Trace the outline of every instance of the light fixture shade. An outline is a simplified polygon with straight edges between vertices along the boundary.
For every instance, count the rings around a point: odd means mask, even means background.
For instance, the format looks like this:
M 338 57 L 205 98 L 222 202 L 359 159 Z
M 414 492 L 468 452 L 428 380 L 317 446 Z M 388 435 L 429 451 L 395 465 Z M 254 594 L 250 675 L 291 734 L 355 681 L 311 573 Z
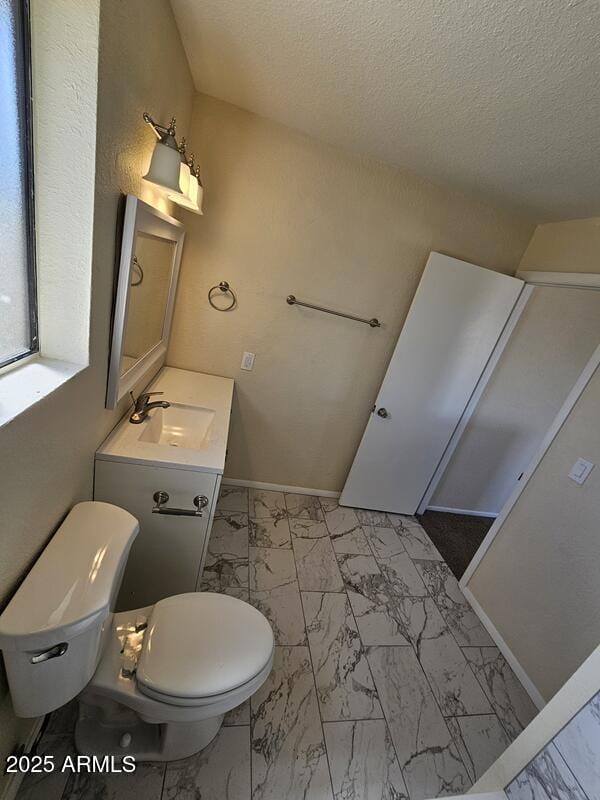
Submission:
M 190 168 L 186 161 L 185 162 L 182 157 L 180 167 L 179 183 L 181 188 L 182 195 L 189 196 L 189 189 L 190 185 L 191 173 Z
M 198 213 L 203 215 L 203 211 L 202 207 L 203 203 L 203 188 L 202 184 L 198 181 L 198 185 L 197 200 L 196 200 L 198 208 Z
M 158 140 L 155 145 L 149 169 L 144 179 L 169 191 L 180 193 L 182 190 L 180 183 L 181 166 L 182 166 L 180 154 L 178 150 Z
M 202 188 L 193 172 L 190 177 L 187 195 L 179 194 L 169 194 L 169 199 L 184 208 L 198 214 L 203 214 L 201 203 L 197 201 L 202 198 Z
M 202 214 L 203 213 L 197 204 L 193 202 L 186 196 L 179 194 L 175 195 L 169 195 L 169 199 L 181 207 L 198 214 Z
M 195 206 L 197 206 L 198 192 L 198 181 L 195 175 L 193 173 L 190 175 L 189 186 L 187 196 L 191 203 Z

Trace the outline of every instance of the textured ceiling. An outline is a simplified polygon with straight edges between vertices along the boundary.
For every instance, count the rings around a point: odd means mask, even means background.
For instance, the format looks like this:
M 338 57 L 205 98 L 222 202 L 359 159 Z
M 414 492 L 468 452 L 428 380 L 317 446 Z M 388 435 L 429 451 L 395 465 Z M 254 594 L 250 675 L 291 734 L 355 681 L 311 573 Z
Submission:
M 540 220 L 573 218 L 600 215 L 600 0 L 171 0 L 197 89 L 319 138 L 410 170 Z

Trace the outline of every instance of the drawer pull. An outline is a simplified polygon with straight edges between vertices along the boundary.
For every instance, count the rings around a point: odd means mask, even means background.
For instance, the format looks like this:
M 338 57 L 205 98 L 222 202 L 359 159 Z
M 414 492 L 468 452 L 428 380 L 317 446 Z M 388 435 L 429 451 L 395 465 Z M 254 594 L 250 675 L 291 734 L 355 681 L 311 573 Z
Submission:
M 153 496 L 155 504 L 152 509 L 152 513 L 156 513 L 165 515 L 182 516 L 202 517 L 205 509 L 209 502 L 208 498 L 203 495 L 198 495 L 193 498 L 194 509 L 185 509 L 165 506 L 169 500 L 169 493 L 162 491 L 156 491 Z

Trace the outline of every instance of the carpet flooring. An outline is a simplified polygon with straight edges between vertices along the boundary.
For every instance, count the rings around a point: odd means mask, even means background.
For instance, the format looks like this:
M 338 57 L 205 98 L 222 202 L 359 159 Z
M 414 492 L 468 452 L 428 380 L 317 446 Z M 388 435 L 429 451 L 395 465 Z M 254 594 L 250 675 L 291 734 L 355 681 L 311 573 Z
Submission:
M 416 518 L 425 530 L 458 580 L 461 578 L 494 521 L 490 518 L 433 511 L 428 511 Z

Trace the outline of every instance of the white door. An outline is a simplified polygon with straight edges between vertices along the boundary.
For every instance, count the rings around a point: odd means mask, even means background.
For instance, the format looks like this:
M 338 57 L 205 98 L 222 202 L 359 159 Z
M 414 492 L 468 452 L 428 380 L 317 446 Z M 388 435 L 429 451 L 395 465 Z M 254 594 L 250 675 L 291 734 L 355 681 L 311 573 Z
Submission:
M 523 281 L 437 253 L 431 253 L 388 368 L 340 499 L 339 504 L 407 514 L 415 512 L 433 474 L 524 285 Z

